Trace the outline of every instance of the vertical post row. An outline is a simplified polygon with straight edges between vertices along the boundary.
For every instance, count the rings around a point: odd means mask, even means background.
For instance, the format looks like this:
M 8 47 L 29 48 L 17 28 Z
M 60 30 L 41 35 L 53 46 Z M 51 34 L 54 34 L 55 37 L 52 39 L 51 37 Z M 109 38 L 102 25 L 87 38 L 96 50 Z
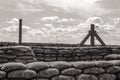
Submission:
M 95 41 L 94 34 L 95 30 L 93 29 L 95 29 L 95 25 L 93 24 L 91 24 L 91 30 L 90 35 L 91 33 L 91 38 L 90 43 L 91 41 L 91 46 L 94 46 L 95 45 Z
M 23 44 L 22 43 L 22 19 L 19 19 L 19 45 Z

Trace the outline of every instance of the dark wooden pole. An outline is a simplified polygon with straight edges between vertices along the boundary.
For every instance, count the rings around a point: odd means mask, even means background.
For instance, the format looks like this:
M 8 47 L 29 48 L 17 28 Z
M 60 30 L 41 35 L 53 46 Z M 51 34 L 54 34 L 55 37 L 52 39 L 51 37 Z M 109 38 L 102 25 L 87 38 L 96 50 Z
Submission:
M 94 36 L 95 28 L 94 24 L 91 24 L 91 31 L 90 29 L 91 38 L 90 43 L 91 41 L 91 46 L 94 46 L 95 44 L 95 40 Z
M 19 19 L 19 45 L 23 44 L 22 43 L 22 19 Z

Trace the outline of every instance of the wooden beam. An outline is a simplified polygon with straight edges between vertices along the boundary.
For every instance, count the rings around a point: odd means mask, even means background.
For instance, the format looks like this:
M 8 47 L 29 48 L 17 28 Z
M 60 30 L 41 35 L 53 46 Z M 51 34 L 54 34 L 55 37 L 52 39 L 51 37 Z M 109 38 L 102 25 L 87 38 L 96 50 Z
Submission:
M 102 40 L 95 31 L 95 36 L 99 42 L 100 42 L 102 46 L 105 46 L 105 44 Z
M 95 25 L 93 24 L 91 24 L 91 31 L 94 32 L 95 30 Z
M 91 38 L 90 42 L 91 46 L 94 46 L 95 44 L 94 32 L 96 31 L 94 31 L 95 27 L 94 24 L 91 24 L 91 28 L 90 32 Z
M 22 43 L 22 19 L 19 19 L 19 45 L 23 44 Z
M 80 46 L 83 46 L 85 42 L 86 42 L 90 35 L 90 31 L 82 41 L 81 40 Z
M 91 46 L 94 46 L 95 44 L 95 39 L 93 33 L 91 33 L 91 38 L 90 42 Z

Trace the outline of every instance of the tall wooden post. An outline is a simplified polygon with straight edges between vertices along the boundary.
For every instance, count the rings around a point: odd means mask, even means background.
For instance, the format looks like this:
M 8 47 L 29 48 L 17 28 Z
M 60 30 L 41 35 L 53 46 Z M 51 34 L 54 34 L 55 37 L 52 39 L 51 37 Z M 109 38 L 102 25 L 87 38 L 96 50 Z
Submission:
M 90 29 L 91 38 L 90 43 L 91 41 L 91 46 L 94 46 L 95 44 L 95 38 L 94 37 L 95 33 L 94 35 L 95 28 L 94 24 L 91 24 L 91 31 Z
M 23 44 L 22 43 L 22 19 L 19 19 L 19 45 Z

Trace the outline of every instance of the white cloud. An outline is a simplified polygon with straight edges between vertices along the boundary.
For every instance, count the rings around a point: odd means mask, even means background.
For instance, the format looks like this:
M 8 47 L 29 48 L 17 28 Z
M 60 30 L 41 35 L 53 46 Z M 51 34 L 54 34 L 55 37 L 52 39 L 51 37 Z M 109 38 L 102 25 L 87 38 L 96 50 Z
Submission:
M 71 18 L 68 20 L 73 21 L 75 20 Z
M 14 25 L 7 27 L 1 29 L 8 32 L 16 32 L 18 28 L 18 26 Z
M 86 22 L 92 24 L 94 24 L 99 25 L 103 23 L 103 20 L 99 17 L 91 17 L 89 18 L 88 18 Z
M 113 22 L 114 20 L 114 25 L 116 25 L 120 22 L 120 18 L 114 18 Z
M 41 18 L 42 21 L 50 23 L 58 23 L 67 22 L 71 22 L 75 20 L 71 18 L 68 19 L 66 18 L 61 18 L 57 16 L 48 16 L 50 17 L 45 17 Z
M 74 14 L 79 14 L 81 16 L 88 16 L 97 15 L 101 15 L 107 12 L 107 11 L 100 7 L 97 3 L 98 0 L 68 0 L 70 1 L 66 0 L 44 0 L 45 4 L 49 5 L 50 6 L 56 7 L 64 10 L 68 12 L 74 12 Z
M 54 28 L 53 24 L 47 24 L 43 25 L 46 27 L 43 27 L 48 29 L 46 30 L 53 30 Z
M 62 18 L 64 19 L 61 19 L 62 22 L 68 22 L 68 19 Z
M 0 30 L 3 30 L 9 32 L 18 32 L 19 26 L 18 26 L 14 24 L 11 25 L 6 27 L 5 27 Z M 23 30 L 23 31 L 27 31 L 31 29 L 31 28 L 27 26 L 22 26 Z
M 18 24 L 19 23 L 19 19 L 15 18 L 14 18 L 9 21 L 7 21 L 7 23 L 14 24 Z
M 23 27 L 22 25 L 23 29 L 29 30 L 32 29 L 28 26 L 23 25 Z
M 33 4 L 38 4 L 39 2 L 39 0 L 24 0 L 22 1 L 26 1 Z
M 107 23 L 103 25 L 102 24 L 102 28 L 106 30 L 113 30 L 117 28 L 113 25 L 109 25 L 111 24 Z
M 98 0 L 68 0 L 70 1 L 64 0 L 44 0 L 48 3 L 52 3 L 48 5 L 59 7 L 62 8 L 63 8 L 67 10 L 69 9 L 67 8 L 74 8 L 81 7 L 85 9 L 95 6 L 95 4 L 94 3 Z
M 5 27 L 2 27 L 1 30 L 9 32 L 18 32 L 19 27 L 18 24 L 19 26 L 18 22 L 19 24 L 19 19 L 15 18 L 14 18 L 9 21 L 6 22 L 9 24 L 9 25 Z M 26 31 L 30 30 L 31 28 L 28 26 L 22 25 L 23 31 L 23 32 Z
M 23 3 L 19 3 L 18 6 L 18 10 L 24 12 L 25 14 L 31 12 L 39 12 L 44 11 L 44 9 L 40 7 L 38 9 L 36 6 L 24 4 Z
M 68 0 L 70 1 L 66 0 L 23 0 L 23 1 L 27 2 L 26 1 L 32 5 L 32 7 L 27 5 L 26 7 L 20 4 L 20 8 L 23 8 L 23 10 L 29 10 L 29 12 L 32 8 L 33 10 L 35 9 L 39 11 L 40 9 L 44 9 L 46 11 L 51 11 L 51 9 L 53 14 L 55 10 L 55 12 L 60 12 L 61 14 L 61 12 L 69 14 L 70 13 L 71 15 L 71 13 L 78 16 L 78 15 L 83 18 L 89 18 L 87 17 L 98 15 L 96 16 L 100 15 L 99 16 L 109 13 L 110 11 L 103 8 L 99 3 L 101 1 L 97 0 Z M 36 8 L 37 7 L 39 8 Z
M 58 16 L 52 16 L 48 17 L 45 17 L 41 18 L 42 21 L 47 22 L 60 22 L 60 20 Z
M 87 30 L 86 27 L 88 28 L 88 27 L 87 23 L 85 26 L 85 23 L 80 23 L 82 24 L 71 26 L 70 25 L 68 26 L 61 25 L 57 26 L 59 25 L 56 26 L 52 24 L 45 24 L 44 30 L 45 29 L 50 32 L 49 33 L 48 35 L 57 35 L 61 36 L 62 39 L 64 36 L 65 35 L 69 35 L 69 37 L 70 39 L 71 37 L 70 36 L 74 36 L 72 35 L 76 36 L 77 33 L 81 34 L 85 34 L 88 29 Z M 83 25 L 84 25 L 84 26 L 83 27 Z M 71 35 L 71 33 L 72 33 L 72 34 Z
M 28 34 L 30 34 L 34 36 L 37 35 L 44 35 L 44 34 L 41 30 L 37 29 L 32 29 L 28 31 Z
M 52 24 L 45 24 L 44 26 L 50 27 L 54 25 Z

